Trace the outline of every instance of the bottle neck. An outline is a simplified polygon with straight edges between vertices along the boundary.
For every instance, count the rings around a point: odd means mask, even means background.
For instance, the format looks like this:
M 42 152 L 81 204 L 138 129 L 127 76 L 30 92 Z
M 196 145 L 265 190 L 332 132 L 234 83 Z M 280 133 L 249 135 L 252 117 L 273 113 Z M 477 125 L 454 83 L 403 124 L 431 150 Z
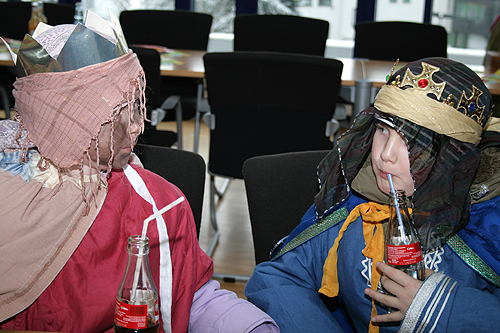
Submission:
M 404 190 L 397 190 L 394 192 L 390 192 L 389 195 L 389 200 L 391 207 L 406 205 L 406 195 Z
M 149 252 L 149 241 L 148 237 L 143 238 L 142 240 L 141 235 L 133 235 L 135 236 L 130 236 L 128 239 L 128 243 L 127 250 L 130 256 L 131 255 L 140 256 L 144 256 L 148 254 Z

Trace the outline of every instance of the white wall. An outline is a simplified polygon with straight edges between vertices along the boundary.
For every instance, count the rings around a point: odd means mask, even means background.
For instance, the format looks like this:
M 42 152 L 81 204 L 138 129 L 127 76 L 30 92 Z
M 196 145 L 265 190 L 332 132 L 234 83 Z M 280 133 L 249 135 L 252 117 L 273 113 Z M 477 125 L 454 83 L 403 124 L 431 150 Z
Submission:
M 422 22 L 424 17 L 424 8 L 425 0 L 411 0 L 407 2 L 400 0 L 395 1 L 397 2 L 392 2 L 389 0 L 376 0 L 376 6 L 375 21 L 401 21 L 418 22 Z
M 319 6 L 319 0 L 312 0 L 312 6 L 302 6 L 298 8 L 299 13 L 302 16 L 321 19 L 329 21 L 330 25 L 329 30 L 329 38 L 344 40 L 354 39 L 354 33 L 355 11 L 357 4 L 357 0 L 331 0 L 332 6 Z

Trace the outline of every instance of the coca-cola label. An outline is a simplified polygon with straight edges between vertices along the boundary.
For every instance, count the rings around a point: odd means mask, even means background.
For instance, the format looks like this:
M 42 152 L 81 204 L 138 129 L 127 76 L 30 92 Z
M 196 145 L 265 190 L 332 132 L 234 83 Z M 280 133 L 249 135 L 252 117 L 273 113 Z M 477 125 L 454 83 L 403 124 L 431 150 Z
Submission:
M 147 305 L 135 305 L 129 304 L 116 300 L 115 317 L 114 321 L 116 325 L 124 328 L 137 329 L 147 328 Z
M 387 245 L 387 258 L 388 264 L 395 265 L 409 265 L 417 263 L 423 260 L 420 244 L 417 242 L 407 245 Z

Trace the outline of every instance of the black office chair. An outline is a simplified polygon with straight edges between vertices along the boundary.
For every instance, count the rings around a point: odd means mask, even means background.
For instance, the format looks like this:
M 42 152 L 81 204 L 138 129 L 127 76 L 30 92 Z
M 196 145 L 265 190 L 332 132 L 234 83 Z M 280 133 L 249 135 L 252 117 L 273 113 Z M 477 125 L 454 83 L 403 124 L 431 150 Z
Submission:
M 213 17 L 207 14 L 190 11 L 172 10 L 129 10 L 120 12 L 120 22 L 128 45 L 141 44 L 158 45 L 173 49 L 200 50 L 207 50 L 209 38 Z M 191 119 L 197 113 L 198 88 L 203 84 L 203 80 L 194 78 L 162 77 L 162 101 L 173 95 L 181 96 L 182 108 L 182 120 Z M 178 124 L 182 124 L 174 113 L 167 113 L 164 119 L 168 121 L 178 119 Z
M 75 6 L 66 4 L 53 3 L 45 2 L 43 5 L 44 13 L 47 18 L 47 23 L 52 26 L 63 24 L 73 24 L 75 20 L 74 18 L 75 10 Z
M 0 36 L 18 40 L 22 40 L 28 32 L 28 25 L 31 15 L 31 2 L 23 2 L 19 1 L 11 2 L 0 2 Z M 0 68 L 0 95 L 2 108 L 5 109 L 7 119 L 9 116 L 11 107 L 13 107 L 14 101 L 12 94 L 13 85 L 12 85 L 16 78 L 15 67 L 4 67 Z
M 28 23 L 30 19 L 32 7 L 31 2 L 13 1 L 15 2 L 0 2 L 0 36 L 14 39 L 18 40 L 22 40 L 28 32 Z
M 159 106 L 161 87 L 161 82 L 160 65 L 161 61 L 159 52 L 153 49 L 134 46 L 129 46 L 136 54 L 145 72 L 147 86 L 145 91 L 147 100 L 147 116 L 150 121 L 152 118 L 152 112 L 158 108 Z M 170 147 L 177 142 L 177 134 L 170 131 L 158 131 L 155 124 L 151 124 L 151 122 L 145 122 L 145 129 L 139 138 L 139 142 L 143 144 Z M 175 107 L 180 108 L 180 104 Z
M 239 15 L 234 18 L 234 41 L 233 43 L 234 51 L 256 51 L 279 52 L 303 54 L 324 56 L 329 29 L 329 22 L 324 20 L 288 15 Z
M 215 186 L 215 175 L 228 179 L 235 178 L 243 179 L 242 168 L 244 161 L 255 156 L 296 151 L 332 149 L 333 144 L 326 129 L 334 113 L 337 96 L 341 85 L 342 62 L 324 57 L 293 54 L 261 52 L 234 52 L 232 53 L 209 53 L 204 56 L 206 82 L 211 113 L 205 115 L 204 119 L 211 130 L 208 169 L 210 176 L 210 201 L 211 217 L 214 233 L 206 253 L 210 255 L 215 247 L 219 234 L 215 211 L 215 203 L 216 197 L 222 198 L 227 181 L 219 191 Z
M 211 15 L 197 12 L 176 10 L 127 10 L 120 13 L 120 22 L 125 36 L 129 44 L 142 44 L 159 45 L 174 49 L 207 50 L 209 35 L 213 18 Z
M 192 152 L 164 147 L 145 145 L 136 145 L 134 151 L 143 164 L 145 168 L 161 176 L 178 187 L 185 195 L 191 207 L 196 225 L 198 238 L 199 236 L 202 214 L 204 191 L 205 187 L 206 167 L 204 159 L 198 154 Z
M 270 259 L 269 253 L 281 239 L 289 234 L 299 223 L 303 215 L 313 203 L 314 197 L 319 192 L 319 183 L 317 175 L 317 167 L 321 160 L 325 157 L 329 150 L 297 152 L 254 157 L 247 160 L 243 165 L 243 172 L 251 223 L 256 264 Z
M 447 57 L 447 33 L 445 28 L 441 26 L 421 23 L 392 21 L 381 21 L 377 22 L 366 22 L 355 24 L 355 37 L 354 58 L 366 58 L 375 60 L 406 61 L 412 61 L 431 56 L 442 57 Z
M 304 54 L 311 55 L 324 56 L 329 32 L 329 22 L 324 20 L 290 15 L 276 15 L 268 14 L 264 15 L 250 14 L 248 15 L 237 15 L 234 20 L 234 36 L 233 47 L 234 51 L 253 51 L 276 52 Z M 342 120 L 346 118 L 344 109 L 339 108 L 338 112 L 334 116 L 335 119 Z M 339 97 L 339 103 L 345 103 L 345 100 Z

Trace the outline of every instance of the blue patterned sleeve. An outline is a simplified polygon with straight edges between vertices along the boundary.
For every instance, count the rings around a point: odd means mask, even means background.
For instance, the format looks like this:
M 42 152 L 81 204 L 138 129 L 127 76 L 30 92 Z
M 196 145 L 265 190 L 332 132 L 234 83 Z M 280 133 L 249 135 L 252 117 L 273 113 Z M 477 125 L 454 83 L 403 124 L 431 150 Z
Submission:
M 339 332 L 343 331 L 318 295 L 318 279 L 321 280 L 322 261 L 314 259 L 316 251 L 309 246 L 314 242 L 308 242 L 273 261 L 260 263 L 256 268 L 251 278 L 246 285 L 245 292 L 248 300 L 270 315 L 277 323 L 282 332 Z
M 456 281 L 441 273 L 432 273 L 425 281 L 416 295 L 401 324 L 399 332 L 496 332 L 500 326 L 500 295 L 495 295 L 489 292 L 473 288 L 461 287 Z

